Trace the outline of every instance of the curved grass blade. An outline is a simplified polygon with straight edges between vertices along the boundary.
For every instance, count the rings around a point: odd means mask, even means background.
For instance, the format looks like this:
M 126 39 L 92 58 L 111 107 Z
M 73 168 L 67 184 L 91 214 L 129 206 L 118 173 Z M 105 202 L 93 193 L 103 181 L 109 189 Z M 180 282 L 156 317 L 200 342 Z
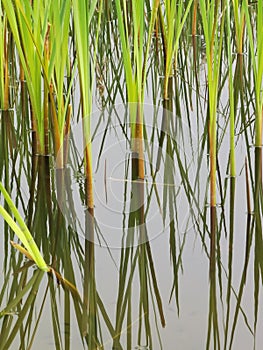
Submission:
M 48 272 L 50 269 L 45 262 L 32 236 L 28 228 L 22 218 L 19 212 L 13 202 L 11 198 L 3 186 L 0 181 L 0 193 L 1 191 L 8 205 L 18 224 L 18 226 L 16 223 L 4 208 L 0 205 L 0 213 L 4 218 L 8 224 L 11 228 L 16 234 L 22 242 L 30 255 L 41 270 Z

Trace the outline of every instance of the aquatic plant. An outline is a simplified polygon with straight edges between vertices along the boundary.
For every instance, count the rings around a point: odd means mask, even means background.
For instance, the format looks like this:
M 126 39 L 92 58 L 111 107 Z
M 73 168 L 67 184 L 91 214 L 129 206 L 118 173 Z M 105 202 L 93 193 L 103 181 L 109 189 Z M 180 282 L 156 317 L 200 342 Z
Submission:
M 179 46 L 179 42 L 184 26 L 189 14 L 193 1 L 193 0 L 188 1 L 185 8 L 185 1 L 179 1 L 165 0 L 163 7 L 160 3 L 158 14 L 159 14 L 163 43 L 163 56 L 165 69 L 164 70 L 164 89 L 163 98 L 168 100 L 168 91 L 169 77 L 173 75 L 172 72 L 172 67 L 174 66 L 176 70 L 177 58 Z
M 69 52 L 70 16 L 71 6 L 70 2 L 62 1 L 51 2 L 48 16 L 49 24 L 49 28 L 45 38 L 44 61 L 43 59 L 44 70 L 48 76 L 45 80 L 44 97 L 45 118 L 49 126 L 48 131 L 51 129 L 52 131 L 54 147 L 54 153 L 57 158 L 56 167 L 60 169 L 64 167 L 64 163 L 67 155 L 67 142 L 69 133 L 71 116 L 71 108 L 70 99 L 71 91 L 74 75 L 74 69 L 69 66 L 75 63 L 70 61 Z M 65 74 L 69 80 L 69 86 L 65 85 Z M 67 137 L 65 143 L 64 142 L 66 135 Z
M 263 272 L 262 207 L 262 85 L 263 66 L 262 31 L 263 2 L 203 0 L 178 1 L 164 0 L 129 1 L 87 0 L 83 1 L 1 0 L 0 5 L 0 128 L 1 140 L 0 175 L 5 186 L 0 186 L 4 199 L 0 212 L 4 220 L 4 276 L 0 296 L 1 340 L 0 349 L 6 349 L 16 340 L 21 342 L 20 348 L 30 348 L 36 339 L 41 317 L 50 299 L 53 338 L 57 348 L 69 349 L 73 335 L 69 330 L 77 325 L 79 341 L 91 348 L 104 347 L 110 341 L 116 349 L 132 349 L 135 345 L 155 348 L 156 341 L 163 348 L 161 326 L 170 321 L 163 306 L 169 301 L 177 310 L 176 321 L 184 311 L 181 305 L 181 275 L 188 261 L 184 258 L 190 243 L 199 244 L 205 260 L 209 266 L 207 346 L 232 348 L 240 327 L 247 330 L 256 349 L 257 326 L 260 315 L 259 299 Z M 117 182 L 125 182 L 123 194 L 122 249 L 116 253 L 107 246 L 107 251 L 116 270 L 114 276 L 118 283 L 110 285 L 116 292 L 115 306 L 104 304 L 98 288 L 104 275 L 96 269 L 96 260 L 100 259 L 95 242 L 106 242 L 108 238 L 94 212 L 97 204 L 94 195 L 94 173 L 99 172 L 107 142 L 115 134 L 127 145 L 124 177 Z M 154 256 L 157 242 L 147 242 L 151 237 L 151 207 L 153 203 L 165 230 L 165 250 Z M 76 149 L 68 155 L 68 150 L 77 141 L 69 135 L 73 119 L 78 121 L 80 115 L 83 125 L 84 158 Z M 85 212 L 85 243 L 76 234 L 79 223 L 71 186 L 74 181 Z M 235 264 L 240 252 L 236 248 L 236 217 L 244 224 L 244 259 Z M 237 217 L 242 203 L 236 204 L 240 178 L 247 186 L 247 218 L 244 211 Z M 164 269 L 171 272 L 171 285 L 158 284 L 160 271 L 166 258 L 169 266 Z M 116 110 L 117 131 L 110 113 L 116 107 L 111 105 L 120 100 L 130 109 L 122 115 Z M 180 198 L 178 194 L 185 195 L 189 216 L 181 229 Z M 107 190 L 108 172 L 105 161 L 104 183 L 109 211 L 113 208 L 111 194 Z M 65 221 L 56 199 L 72 210 L 69 221 Z M 154 105 L 154 114 L 146 115 L 142 105 L 149 97 Z M 254 317 L 250 318 L 251 306 L 244 303 L 243 296 L 249 290 L 254 306 Z M 22 253 L 17 255 L 7 244 L 13 237 L 12 229 L 20 241 L 11 244 Z M 246 282 L 250 276 L 251 264 L 255 264 L 252 294 Z M 238 152 L 243 134 L 245 139 L 244 151 L 248 162 Z M 100 126 L 104 128 L 100 146 L 94 151 Z M 48 282 L 41 301 L 41 279 L 47 275 Z M 92 116 L 95 104 L 104 108 L 98 118 Z M 236 265 L 240 266 L 240 282 L 236 290 Z M 81 296 L 73 285 L 83 281 Z M 64 175 L 72 170 L 73 178 L 64 183 Z M 51 278 L 52 274 L 63 285 L 63 292 Z M 195 240 L 187 230 L 194 224 Z M 28 203 L 24 191 L 29 186 L 30 198 Z M 115 160 L 113 152 L 107 160 L 107 165 Z M 18 212 L 17 207 L 25 213 L 26 223 Z M 254 209 L 250 202 L 249 192 L 253 192 Z M 64 270 L 65 280 L 54 269 Z M 255 157 L 251 156 L 251 144 L 255 145 Z M 161 105 L 164 109 L 161 118 L 157 111 Z M 149 132 L 145 120 L 151 124 L 153 131 Z M 60 187 L 56 193 L 55 176 Z M 16 194 L 12 202 L 8 193 Z M 40 269 L 29 269 L 35 263 Z M 99 165 L 94 169 L 93 159 Z M 192 165 L 197 166 L 192 175 Z M 154 263 L 160 257 L 161 264 Z M 50 267 L 45 263 L 50 258 Z
M 94 71 L 96 64 L 96 55 L 98 39 L 98 34 L 100 30 L 100 23 L 102 8 L 102 1 L 95 0 L 90 3 L 90 1 L 82 1 L 84 2 L 73 1 L 73 7 L 74 27 L 76 39 L 76 45 L 78 64 L 78 68 L 80 80 L 81 101 L 83 128 L 83 136 L 84 152 L 85 166 L 86 188 L 87 193 L 86 204 L 89 211 L 93 212 L 94 203 L 93 199 L 92 160 L 91 135 L 91 123 L 92 103 L 94 80 Z M 96 9 L 97 4 L 99 4 L 99 14 L 96 26 L 97 30 L 95 34 L 94 57 L 94 61 L 93 64 L 90 50 L 91 40 L 90 36 L 91 22 Z
M 9 82 L 8 61 L 8 56 L 7 52 L 8 44 L 8 37 L 7 20 L 6 15 L 3 11 L 2 3 L 0 3 L 0 45 L 1 49 L 0 58 L 0 108 L 3 110 L 7 110 L 9 106 Z
M 50 269 L 45 262 L 31 234 L 29 230 L 16 207 L 13 202 L 11 198 L 0 181 L 0 190 L 3 195 L 6 202 L 16 221 L 16 223 L 14 220 L 6 210 L 3 206 L 0 206 L 0 213 L 21 241 L 25 247 L 13 243 L 14 247 L 21 251 L 25 255 L 32 260 L 35 261 L 36 265 L 43 271 L 48 272 Z
M 24 72 L 31 103 L 31 126 L 33 133 L 33 139 L 35 136 L 34 153 L 45 154 L 45 135 L 47 126 L 45 122 L 43 106 L 42 85 L 43 60 L 45 37 L 48 30 L 48 19 L 47 15 L 48 11 L 48 2 L 45 6 L 41 1 L 35 1 L 32 6 L 29 0 L 21 2 L 17 1 L 4 0 L 2 1 L 9 24 Z M 32 22 L 31 18 L 35 18 Z
M 248 3 L 249 2 L 245 1 L 243 3 L 246 21 L 246 26 L 248 34 L 250 53 L 252 61 L 253 74 L 254 78 L 255 94 L 255 147 L 262 147 L 262 127 L 263 105 L 263 95 L 262 91 L 263 73 L 263 39 L 262 35 L 260 28 L 262 27 L 263 17 L 263 4 L 262 0 L 259 0 L 257 4 L 256 21 L 256 31 L 254 36 L 254 34 L 251 16 L 250 17 Z
M 230 6 L 226 6 L 226 14 L 227 20 L 226 18 L 227 30 L 227 52 L 229 71 L 228 79 L 229 91 L 229 101 L 230 111 L 229 115 L 230 125 L 230 176 L 234 178 L 236 174 L 235 157 L 235 109 L 234 92 L 233 69 L 233 57 L 231 41 L 231 27 L 230 10 Z M 242 44 L 242 36 L 240 39 L 240 29 L 238 26 L 239 30 L 237 34 L 239 46 L 239 49 L 242 49 L 242 45 L 240 48 L 240 40 Z
M 216 300 L 216 245 L 217 239 L 216 216 L 216 205 L 217 203 L 216 196 L 217 150 L 217 118 L 218 94 L 220 75 L 222 51 L 224 20 L 224 11 L 220 12 L 220 1 L 214 0 L 208 2 L 200 0 L 200 9 L 206 49 L 207 80 L 208 92 L 208 134 L 209 138 L 210 182 L 210 255 L 210 294 L 209 315 L 207 341 L 206 347 L 209 348 L 211 333 L 213 329 L 213 338 L 215 346 L 220 346 L 220 342 Z
M 143 133 L 143 108 L 145 88 L 146 84 L 147 66 L 152 35 L 158 7 L 160 0 L 153 0 L 147 25 L 144 22 L 144 8 L 145 2 L 141 0 L 137 1 L 133 0 L 131 3 L 131 26 L 128 27 L 128 12 L 125 1 L 116 0 L 116 8 L 120 38 L 123 56 L 123 64 L 124 68 L 127 94 L 127 101 L 129 105 L 130 113 L 131 139 L 132 151 L 137 154 L 138 170 L 137 178 L 144 179 Z M 132 40 L 128 37 L 129 30 L 132 30 Z
M 200 9 L 202 20 L 206 50 L 207 68 L 208 101 L 208 109 L 209 121 L 208 123 L 209 139 L 210 167 L 210 207 L 216 207 L 216 168 L 217 146 L 217 114 L 218 92 L 218 87 L 220 76 L 221 58 L 223 37 L 224 13 L 219 13 L 219 1 L 212 1 L 207 4 L 202 0 L 200 2 Z

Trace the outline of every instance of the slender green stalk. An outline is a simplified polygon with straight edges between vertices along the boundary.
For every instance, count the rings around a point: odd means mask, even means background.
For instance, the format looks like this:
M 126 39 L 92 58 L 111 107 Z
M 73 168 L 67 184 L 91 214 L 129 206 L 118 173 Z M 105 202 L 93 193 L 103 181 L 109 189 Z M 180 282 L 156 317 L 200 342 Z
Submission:
M 239 0 L 232 0 L 234 17 L 235 27 L 235 36 L 237 52 L 239 54 L 243 54 L 243 42 L 245 23 L 245 19 L 244 8 L 242 5 L 240 9 Z M 228 3 L 227 7 L 227 11 L 230 12 L 230 6 Z M 227 35 L 231 37 L 229 31 Z
M 47 82 L 52 81 L 52 91 L 50 91 L 51 109 L 51 115 L 54 143 L 54 152 L 57 159 L 57 168 L 63 168 L 65 156 L 62 145 L 65 137 L 69 131 L 69 122 L 67 128 L 64 127 L 70 119 L 70 114 L 67 118 L 70 109 L 69 104 L 69 98 L 72 82 L 71 80 L 67 92 L 65 89 L 65 76 L 69 59 L 68 47 L 69 43 L 70 17 L 71 3 L 72 2 L 60 0 L 61 1 L 52 1 L 50 6 L 49 21 L 51 23 L 49 43 L 50 57 L 49 63 L 45 69 L 47 76 Z
M 50 1 L 45 2 L 45 7 L 40 0 L 34 1 L 32 6 L 30 0 L 21 1 L 2 0 L 12 33 L 16 45 L 27 83 L 27 87 L 29 92 L 32 110 L 32 129 L 36 132 L 37 140 L 37 153 L 44 154 L 44 142 L 45 138 L 44 127 L 44 115 L 42 99 L 42 77 L 43 57 L 45 37 L 48 28 L 47 15 Z
M 223 35 L 224 17 L 224 12 L 220 13 L 220 8 L 219 1 L 210 1 L 200 0 L 200 9 L 204 35 L 206 46 L 207 70 L 208 99 L 209 121 L 208 127 L 209 141 L 210 171 L 210 269 L 209 273 L 210 281 L 210 301 L 208 329 L 206 349 L 210 348 L 211 335 L 211 331 L 213 331 L 213 340 L 215 348 L 220 348 L 220 342 L 218 326 L 218 321 L 216 297 L 216 248 L 217 236 L 216 213 L 216 175 L 217 153 L 217 118 L 218 88 L 221 63 Z
M 222 46 L 223 34 L 224 14 L 223 12 L 219 18 L 219 2 L 212 0 L 207 4 L 205 0 L 200 0 L 200 9 L 206 45 L 207 66 L 208 82 L 207 80 L 209 98 L 208 102 L 209 108 L 209 141 L 210 163 L 210 205 L 214 208 L 216 205 L 216 168 L 217 146 L 217 114 L 218 92 L 218 88 L 221 64 Z
M 151 39 L 159 3 L 159 0 L 153 0 L 150 19 L 147 29 L 145 28 L 144 17 L 144 0 L 131 0 L 131 6 L 132 10 L 131 19 L 132 37 L 133 41 L 131 41 L 128 35 L 129 31 L 128 24 L 126 1 L 116 0 L 116 6 L 118 21 L 118 25 L 123 55 L 123 60 L 127 93 L 130 112 L 131 133 L 132 145 L 132 149 L 138 156 L 138 176 L 140 179 L 144 179 L 144 166 L 143 143 L 143 109 L 144 95 L 146 83 L 146 73 Z M 145 36 L 146 38 L 146 45 L 145 43 Z
M 8 0 L 4 0 L 3 2 L 11 30 L 14 38 L 25 77 L 29 93 L 32 111 L 32 129 L 36 133 L 37 141 L 37 148 L 36 152 L 40 154 L 48 154 L 49 134 L 50 127 L 49 114 L 49 98 L 52 118 L 53 133 L 54 137 L 55 153 L 57 155 L 63 143 L 64 136 L 64 128 L 68 111 L 69 95 L 65 97 L 64 84 L 64 76 L 66 72 L 68 57 L 68 44 L 70 24 L 70 17 L 71 3 L 67 1 L 42 1 L 40 0 L 34 1 L 32 5 L 30 0 L 23 1 L 23 3 L 18 0 L 14 2 Z M 41 92 L 44 84 L 44 94 Z
M 73 14 L 77 53 L 79 78 L 80 82 L 82 115 L 83 138 L 84 150 L 85 174 L 85 198 L 87 209 L 85 213 L 85 261 L 84 270 L 83 303 L 82 326 L 82 334 L 88 337 L 88 348 L 94 348 L 98 346 L 97 335 L 97 313 L 96 296 L 94 244 L 94 207 L 93 190 L 92 157 L 91 122 L 93 88 L 95 75 L 94 72 L 96 65 L 96 60 L 98 41 L 98 37 L 100 29 L 102 6 L 102 0 L 91 1 L 87 0 L 81 1 L 73 0 Z M 91 50 L 90 46 L 92 42 L 90 33 L 93 17 L 97 19 L 95 35 L 94 60 L 92 63 Z M 98 17 L 94 15 L 97 5 L 99 9 Z
M 92 94 L 94 79 L 94 66 L 91 62 L 90 45 L 90 35 L 91 21 L 95 11 L 98 2 L 97 0 L 89 1 L 88 0 L 82 1 L 73 0 L 73 8 L 74 26 L 76 38 L 77 52 L 79 77 L 80 81 L 81 99 L 82 113 L 83 135 L 85 157 L 85 169 L 86 183 L 87 197 L 86 204 L 88 208 L 93 211 L 94 204 L 93 195 L 92 172 L 92 156 L 91 133 Z M 99 15 L 97 31 L 99 31 L 100 23 L 100 17 Z M 95 56 L 96 54 L 96 48 L 95 49 Z
M 44 84 L 44 95 L 43 104 L 44 112 L 43 110 L 44 117 L 43 115 L 44 121 L 44 145 L 45 151 L 44 149 L 44 154 L 47 155 L 49 154 L 49 121 L 48 114 L 49 116 L 48 105 L 48 99 L 49 87 L 47 81 L 45 81 Z M 48 69 L 50 57 L 50 45 L 49 41 L 50 25 L 49 25 L 45 36 L 44 49 L 44 61 L 43 59 L 44 68 L 47 72 Z
M 231 42 L 231 30 L 230 9 L 230 5 L 226 3 L 227 23 L 227 51 L 229 70 L 229 78 L 228 76 L 229 90 L 230 112 L 230 175 L 231 177 L 235 177 L 236 173 L 235 164 L 235 115 L 234 96 L 233 73 L 232 53 Z
M 182 31 L 192 5 L 193 0 L 188 1 L 185 9 L 185 3 L 183 0 L 177 1 L 169 0 L 164 1 L 164 13 L 161 11 L 158 12 L 161 17 L 161 23 L 163 23 L 163 37 L 165 42 L 164 44 L 165 48 L 164 53 L 165 68 L 164 81 L 164 99 L 168 99 L 168 90 L 169 78 L 172 73 L 173 61 L 176 67 L 177 55 L 179 46 L 179 42 Z
M 255 88 L 255 99 L 256 107 L 255 114 L 256 112 L 255 129 L 255 147 L 262 147 L 262 128 L 263 106 L 263 94 L 262 90 L 263 76 L 263 38 L 262 34 L 263 12 L 263 0 L 259 0 L 257 4 L 256 23 L 256 30 L 255 39 L 254 41 L 253 29 L 249 13 L 248 1 L 247 0 L 243 2 L 243 3 L 246 20 L 246 26 L 249 40 L 250 52 L 252 59 L 253 72 L 254 76 Z
M 3 109 L 4 93 L 4 64 L 5 60 L 4 56 L 4 46 L 5 38 L 6 16 L 3 12 L 2 8 L 2 4 L 0 1 L 0 47 L 3 48 L 1 51 L 0 56 L 0 93 L 1 109 Z
M 228 336 L 230 316 L 231 296 L 232 274 L 233 252 L 234 231 L 235 195 L 235 177 L 236 173 L 235 162 L 235 108 L 234 97 L 233 74 L 232 52 L 231 43 L 231 29 L 230 12 L 230 8 L 229 4 L 226 4 L 227 30 L 227 50 L 229 71 L 228 78 L 229 90 L 230 112 L 230 177 L 231 175 L 230 183 L 230 211 L 229 215 L 230 219 L 229 234 L 228 264 L 228 276 L 227 293 L 226 297 L 227 307 L 225 327 L 225 332 L 224 349 L 228 348 L 227 347 Z
M 252 63 L 254 80 L 255 108 L 255 160 L 254 183 L 254 200 L 255 236 L 254 272 L 254 333 L 256 333 L 258 320 L 259 302 L 259 294 L 260 276 L 263 277 L 263 261 L 262 257 L 263 251 L 262 222 L 262 135 L 263 101 L 263 93 L 262 89 L 263 79 L 263 39 L 262 34 L 263 12 L 263 1 L 259 0 L 257 3 L 256 20 L 256 33 L 254 33 L 254 28 L 251 23 L 252 21 L 247 1 L 243 2 L 246 21 L 246 26 L 248 35 L 250 50 L 250 54 Z
M 3 12 L 2 3 L 0 3 L 0 45 L 1 49 L 0 54 L 0 108 L 4 110 L 7 110 L 9 106 L 9 83 L 8 62 L 8 57 L 7 52 L 8 44 L 7 39 L 8 41 L 7 21 L 5 12 L 4 14 Z
M 238 109 L 237 110 L 239 97 L 242 99 L 243 95 L 243 79 L 244 81 L 243 72 L 243 63 L 244 51 L 243 53 L 245 26 L 245 18 L 244 7 L 241 3 L 240 5 L 238 0 L 232 0 L 233 7 L 234 20 L 235 26 L 235 42 L 237 57 L 237 62 L 236 60 L 234 79 L 233 84 L 234 106 L 233 105 L 232 110 L 234 107 L 234 115 L 237 115 Z M 230 24 L 229 23 L 227 33 L 228 37 L 232 37 L 231 36 Z M 233 104 L 233 100 L 230 100 L 230 104 Z M 230 14 L 229 15 L 229 22 L 231 21 Z M 232 89 L 231 85 L 229 89 Z M 231 99 L 233 97 L 230 95 Z M 232 69 L 232 66 L 229 68 Z

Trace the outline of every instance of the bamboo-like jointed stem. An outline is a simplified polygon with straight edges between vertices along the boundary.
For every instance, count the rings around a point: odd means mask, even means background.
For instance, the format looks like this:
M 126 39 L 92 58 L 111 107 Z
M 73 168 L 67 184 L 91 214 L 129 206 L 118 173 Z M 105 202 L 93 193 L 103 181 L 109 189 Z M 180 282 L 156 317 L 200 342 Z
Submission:
M 71 117 L 72 111 L 72 107 L 70 103 L 68 106 L 66 119 L 66 123 L 64 129 L 64 133 L 63 150 L 63 167 L 65 167 L 67 163 L 68 157 L 69 142 L 70 130 Z
M 207 8 L 206 1 L 202 0 L 200 2 L 200 9 L 203 25 L 204 33 L 206 44 L 208 80 L 208 92 L 209 114 L 209 123 L 208 127 L 209 137 L 210 167 L 210 203 L 211 207 L 216 207 L 216 168 L 217 146 L 217 114 L 218 86 L 222 49 L 222 45 L 224 18 L 224 11 L 221 15 L 220 24 L 220 39 L 218 37 L 219 1 L 212 1 Z
M 91 142 L 88 142 L 86 146 L 84 151 L 85 159 L 85 178 L 86 198 L 86 204 L 87 208 L 92 215 L 93 215 L 94 204 L 93 191 L 93 185 L 92 166 L 92 159 Z
M 192 21 L 192 36 L 195 36 L 196 34 L 196 30 L 197 16 L 198 0 L 194 0 L 193 14 Z
M 210 206 L 215 208 L 216 204 L 216 156 L 217 158 L 216 149 L 216 118 L 214 118 L 210 121 L 209 126 L 209 147 L 210 151 L 209 155 L 210 159 Z
M 9 81 L 8 62 L 8 49 L 7 36 L 8 34 L 7 27 L 5 24 L 4 33 L 4 74 L 4 101 L 3 106 L 4 110 L 8 110 L 9 106 Z
M 137 153 L 138 159 L 138 178 L 142 180 L 144 180 L 145 173 L 144 166 L 144 148 L 143 141 L 144 143 L 143 132 L 143 125 L 141 105 L 138 102 L 137 109 L 136 127 L 135 144 L 135 150 L 133 150 Z

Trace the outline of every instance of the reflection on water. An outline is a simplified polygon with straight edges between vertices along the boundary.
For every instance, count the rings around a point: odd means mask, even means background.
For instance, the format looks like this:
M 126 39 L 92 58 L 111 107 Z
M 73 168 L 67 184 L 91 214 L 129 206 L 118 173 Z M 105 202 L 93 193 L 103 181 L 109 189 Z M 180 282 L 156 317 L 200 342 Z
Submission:
M 207 203 L 207 186 L 208 176 L 205 166 L 206 158 L 194 131 L 190 136 L 189 129 L 171 116 L 163 136 L 163 146 L 159 149 L 160 125 L 150 124 L 155 110 L 146 105 L 145 152 L 145 166 L 147 175 L 143 181 L 137 178 L 137 157 L 132 154 L 123 130 L 129 129 L 129 124 L 116 125 L 115 112 L 108 115 L 94 132 L 94 155 L 97 165 L 94 175 L 95 193 L 95 205 L 94 218 L 85 208 L 83 178 L 82 171 L 83 153 L 79 142 L 78 125 L 72 127 L 68 164 L 64 171 L 58 174 L 56 186 L 60 186 L 60 202 L 56 202 L 58 189 L 54 189 L 54 177 L 57 170 L 52 159 L 36 156 L 33 178 L 28 183 L 23 180 L 25 169 L 21 171 L 21 192 L 15 192 L 16 182 L 11 183 L 12 195 L 19 205 L 20 210 L 28 211 L 27 222 L 47 261 L 69 281 L 77 290 L 57 279 L 55 275 L 46 275 L 32 267 L 30 262 L 9 247 L 8 241 L 12 234 L 6 226 L 2 226 L 5 234 L 1 238 L 5 253 L 2 260 L 3 272 L 1 279 L 1 348 L 31 347 L 68 348 L 85 343 L 88 348 L 123 349 L 169 349 L 173 343 L 184 349 L 203 348 L 208 344 L 213 347 L 233 344 L 234 348 L 252 348 L 255 338 L 260 342 L 261 334 L 254 331 L 262 322 L 261 311 L 254 288 L 260 289 L 256 274 L 253 278 L 253 264 L 262 264 L 254 245 L 253 234 L 261 221 L 247 206 L 253 206 L 253 196 L 245 201 L 247 191 L 251 192 L 251 181 L 242 151 L 243 143 L 239 142 L 240 156 L 238 163 L 240 174 L 236 179 L 221 178 L 220 205 L 216 210 L 216 234 L 214 262 L 212 266 L 210 251 L 209 210 Z M 105 136 L 102 131 L 106 129 L 110 131 Z M 224 142 L 221 146 L 223 155 L 225 147 Z M 156 166 L 158 155 L 161 163 Z M 9 165 L 15 164 L 11 158 Z
M 155 112 L 152 106 L 145 104 L 145 139 L 151 139 L 144 152 L 145 176 L 143 182 L 136 177 L 136 163 L 139 157 L 130 150 L 130 145 L 121 128 L 129 129 L 129 124 L 122 126 L 118 125 L 116 116 L 124 115 L 129 106 L 117 105 L 107 119 L 104 111 L 104 118 L 95 129 L 93 136 L 93 152 L 96 164 L 94 175 L 95 220 L 98 224 L 98 230 L 103 231 L 103 236 L 98 232 L 94 237 L 94 243 L 112 248 L 118 248 L 126 246 L 133 246 L 143 243 L 143 235 L 135 236 L 133 230 L 135 226 L 140 226 L 140 222 L 132 223 L 131 215 L 140 215 L 140 207 L 144 213 L 143 225 L 147 224 L 147 242 L 163 234 L 173 221 L 178 224 L 177 228 L 180 232 L 186 232 L 192 225 L 189 218 L 190 210 L 188 199 L 184 191 L 184 182 L 179 170 L 182 162 L 189 180 L 193 180 L 196 169 L 195 156 L 193 149 L 189 147 L 187 130 L 183 135 L 179 125 L 176 139 L 169 130 L 164 131 L 158 125 L 152 125 L 152 117 L 155 113 L 159 121 L 162 117 L 162 110 Z M 82 131 L 82 125 L 80 121 L 71 127 L 68 163 L 60 177 L 57 177 L 57 188 L 61 188 L 63 182 L 63 191 L 59 205 L 61 210 L 69 225 L 84 236 L 86 212 L 84 190 L 84 175 L 81 171 L 82 158 L 77 156 L 83 154 L 83 147 L 81 139 Z M 169 139 L 169 148 L 160 149 L 157 136 L 160 131 Z M 172 121 L 174 116 L 166 110 L 167 117 Z M 94 119 L 100 119 L 100 112 L 93 114 Z M 158 165 L 158 158 L 160 158 L 162 166 Z

